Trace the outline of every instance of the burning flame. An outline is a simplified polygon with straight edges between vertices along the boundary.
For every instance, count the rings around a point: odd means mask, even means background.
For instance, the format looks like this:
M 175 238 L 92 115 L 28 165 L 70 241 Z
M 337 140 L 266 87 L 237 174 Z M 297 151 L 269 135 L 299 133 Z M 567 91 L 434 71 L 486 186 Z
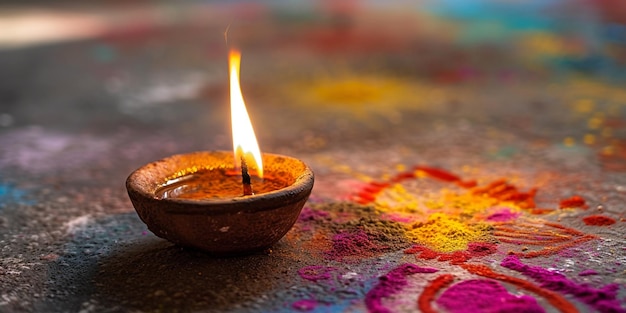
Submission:
M 242 159 L 244 159 L 249 169 L 255 169 L 258 177 L 263 177 L 263 168 L 261 154 L 244 101 L 240 86 L 239 78 L 241 54 L 238 50 L 231 49 L 229 57 L 230 79 L 230 90 L 231 118 L 233 141 L 233 145 L 235 160 L 235 165 L 237 169 L 241 168 Z

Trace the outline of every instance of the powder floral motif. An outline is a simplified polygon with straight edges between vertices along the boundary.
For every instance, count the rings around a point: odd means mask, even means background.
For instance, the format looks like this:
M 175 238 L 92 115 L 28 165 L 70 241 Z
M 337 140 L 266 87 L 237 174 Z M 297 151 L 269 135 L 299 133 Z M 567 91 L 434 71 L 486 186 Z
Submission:
M 616 284 L 610 284 L 598 289 L 584 284 L 579 284 L 570 280 L 562 274 L 536 266 L 527 265 L 522 263 L 517 256 L 512 255 L 507 257 L 502 261 L 501 265 L 505 267 L 516 271 L 537 281 L 543 288 L 571 295 L 595 309 L 602 312 L 626 313 L 626 309 L 622 308 L 620 302 L 617 298 L 617 294 L 620 287 Z
M 545 311 L 537 302 L 534 298 L 526 295 L 518 296 L 509 293 L 506 288 L 496 281 L 480 279 L 478 280 L 467 280 L 458 283 L 445 290 L 437 300 L 437 304 L 444 308 L 451 313 L 467 313 L 482 312 L 486 313 L 505 312 L 514 312 L 541 313 Z

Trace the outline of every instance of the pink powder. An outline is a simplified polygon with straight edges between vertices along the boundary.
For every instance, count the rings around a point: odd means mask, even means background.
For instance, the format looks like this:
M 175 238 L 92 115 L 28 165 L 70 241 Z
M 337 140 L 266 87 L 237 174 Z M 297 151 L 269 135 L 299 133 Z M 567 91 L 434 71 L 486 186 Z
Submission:
M 598 275 L 598 272 L 592 269 L 589 269 L 582 271 L 577 275 L 581 276 L 585 276 Z
M 517 256 L 512 255 L 505 258 L 501 264 L 502 266 L 519 272 L 524 275 L 529 277 L 540 283 L 541 287 L 563 293 L 572 295 L 582 302 L 601 312 L 622 313 L 626 313 L 626 310 L 621 307 L 620 301 L 616 299 L 619 288 L 619 284 L 609 284 L 599 289 L 593 288 L 585 284 L 578 284 L 568 279 L 563 275 L 559 273 L 547 270 L 537 266 L 530 266 L 522 263 Z
M 315 300 L 311 299 L 303 299 L 295 302 L 292 305 L 293 308 L 300 311 L 310 311 L 316 308 L 318 303 Z
M 298 220 L 301 221 L 316 221 L 329 219 L 330 214 L 328 212 L 319 210 L 312 209 L 308 207 L 304 207 L 299 216 Z
M 508 208 L 504 208 L 487 217 L 488 222 L 489 221 L 498 222 L 504 222 L 509 221 L 518 217 L 520 213 L 514 212 L 513 212 Z
M 332 250 L 326 252 L 325 254 L 328 259 L 342 261 L 347 257 L 372 257 L 377 253 L 385 249 L 386 247 L 376 245 L 374 242 L 370 241 L 368 234 L 361 229 L 354 231 L 344 231 L 334 235 L 332 239 L 333 245 Z
M 521 296 L 516 296 L 509 293 L 506 288 L 496 281 L 492 280 L 466 280 L 452 286 L 442 293 L 436 303 L 451 313 L 467 313 L 482 312 L 486 313 L 507 312 L 543 313 L 545 311 L 537 302 L 534 298 L 525 295 Z
M 391 313 L 392 311 L 382 305 L 382 299 L 390 296 L 402 290 L 408 283 L 406 277 L 413 274 L 420 273 L 433 273 L 438 271 L 437 269 L 420 267 L 414 264 L 405 263 L 392 270 L 384 276 L 379 277 L 379 282 L 365 295 L 365 303 L 367 308 L 370 313 Z
M 400 223 L 411 223 L 415 222 L 419 219 L 418 218 L 413 216 L 407 216 L 393 212 L 389 213 L 386 213 L 381 215 L 381 219 L 392 221 Z
M 304 279 L 316 282 L 320 280 L 327 280 L 331 278 L 331 272 L 337 269 L 333 267 L 317 266 L 308 266 L 298 270 L 298 274 Z

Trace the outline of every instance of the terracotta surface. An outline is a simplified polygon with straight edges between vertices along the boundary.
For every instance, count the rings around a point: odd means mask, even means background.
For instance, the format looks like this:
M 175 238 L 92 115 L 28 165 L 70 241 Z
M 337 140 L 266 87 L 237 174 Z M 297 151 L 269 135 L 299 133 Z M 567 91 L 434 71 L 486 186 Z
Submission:
M 215 254 L 241 254 L 257 251 L 269 247 L 285 235 L 295 222 L 313 187 L 314 177 L 313 172 L 302 162 L 291 157 L 269 154 L 262 155 L 266 172 L 293 182 L 289 187 L 262 194 L 222 200 L 210 200 L 158 199 L 154 192 L 169 179 L 204 169 L 232 168 L 232 152 L 216 151 L 177 155 L 148 164 L 133 172 L 128 178 L 126 184 L 129 196 L 139 216 L 153 233 L 176 244 L 200 249 Z

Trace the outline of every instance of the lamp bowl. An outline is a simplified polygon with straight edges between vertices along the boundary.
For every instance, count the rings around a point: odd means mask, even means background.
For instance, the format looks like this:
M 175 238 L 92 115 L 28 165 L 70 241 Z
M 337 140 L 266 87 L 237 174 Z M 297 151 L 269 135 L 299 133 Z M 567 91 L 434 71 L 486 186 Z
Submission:
M 233 169 L 233 153 L 226 151 L 205 151 L 171 156 L 145 165 L 131 173 L 125 183 L 131 201 L 139 217 L 155 235 L 182 246 L 196 248 L 217 255 L 236 255 L 250 253 L 268 248 L 281 239 L 295 223 L 312 190 L 314 182 L 314 174 L 306 164 L 296 158 L 273 154 L 263 154 L 264 171 L 289 182 L 286 187 L 261 194 L 224 199 L 196 200 L 158 197 L 157 192 L 170 179 L 182 173 L 192 173 L 199 170 Z

